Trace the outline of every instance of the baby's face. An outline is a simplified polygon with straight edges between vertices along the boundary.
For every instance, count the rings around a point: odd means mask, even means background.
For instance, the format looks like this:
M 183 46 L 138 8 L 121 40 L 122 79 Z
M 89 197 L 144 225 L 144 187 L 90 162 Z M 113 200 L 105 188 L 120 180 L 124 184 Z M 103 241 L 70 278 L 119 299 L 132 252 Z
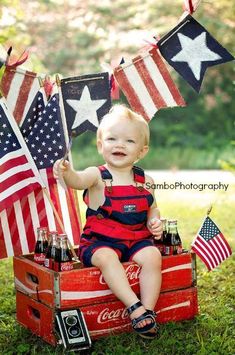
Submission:
M 147 153 L 148 147 L 144 145 L 144 138 L 139 124 L 128 119 L 115 120 L 115 118 L 112 122 L 105 125 L 102 130 L 101 139 L 97 143 L 99 152 L 102 154 L 105 161 L 113 166 L 122 168 L 123 167 L 132 166 L 134 162 L 141 158 Z

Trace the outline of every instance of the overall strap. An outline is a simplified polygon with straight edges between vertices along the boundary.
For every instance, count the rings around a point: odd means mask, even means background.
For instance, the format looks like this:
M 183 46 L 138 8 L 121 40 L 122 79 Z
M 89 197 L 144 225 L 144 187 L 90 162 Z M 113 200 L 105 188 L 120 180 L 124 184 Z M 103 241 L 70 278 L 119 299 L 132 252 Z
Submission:
M 105 166 L 101 165 L 103 166 L 98 166 L 99 172 L 100 170 L 101 177 L 104 182 L 106 187 L 107 187 L 108 191 L 111 192 L 112 186 L 112 181 L 113 181 L 111 173 L 107 170 Z M 84 202 L 88 205 L 89 198 L 88 197 L 88 189 L 85 189 L 83 193 L 83 198 Z M 106 181 L 106 180 L 110 180 L 110 186 L 107 186 Z
M 133 169 L 134 179 L 137 189 L 142 192 L 144 188 L 145 180 L 145 174 L 143 169 L 139 167 L 135 166 L 133 166 Z
M 111 173 L 110 173 L 106 167 L 102 165 L 103 166 L 98 166 L 98 168 L 101 174 L 102 180 L 113 180 L 112 177 Z
M 98 168 L 101 174 L 101 177 L 104 182 L 105 186 L 110 194 L 112 191 L 112 183 L 113 179 L 111 174 L 106 167 L 102 165 L 103 166 L 98 166 Z M 110 184 L 111 185 L 107 185 L 106 181 L 109 180 Z
M 145 182 L 145 174 L 143 169 L 139 167 L 135 166 L 133 166 L 134 181 L 138 183 L 144 184 Z M 105 166 L 98 166 L 99 171 L 100 169 L 101 176 L 103 180 L 113 180 L 111 174 Z
M 144 184 L 145 182 L 145 174 L 143 169 L 139 167 L 135 166 L 133 166 L 134 181 L 137 183 Z

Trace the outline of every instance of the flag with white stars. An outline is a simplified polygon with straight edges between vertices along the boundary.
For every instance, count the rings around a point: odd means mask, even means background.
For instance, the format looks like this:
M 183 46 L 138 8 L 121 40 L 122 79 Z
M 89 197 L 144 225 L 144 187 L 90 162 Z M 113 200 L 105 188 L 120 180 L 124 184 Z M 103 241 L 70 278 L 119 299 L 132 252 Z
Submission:
M 24 119 L 20 123 L 20 129 L 23 136 L 23 137 L 27 137 L 30 133 L 34 126 L 34 125 L 42 114 L 45 107 L 47 101 L 45 92 L 44 88 L 41 88 L 36 95 Z
M 19 134 L 27 150 L 26 141 L 31 154 L 32 163 L 38 167 L 40 176 L 44 183 L 63 224 L 71 244 L 76 245 L 79 243 L 80 230 L 81 230 L 77 206 L 77 202 L 74 191 L 69 188 L 65 191 L 54 177 L 52 168 L 55 161 L 63 156 L 65 151 L 65 137 L 59 107 L 57 86 L 51 98 L 46 105 L 42 104 L 40 92 L 38 94 L 34 105 L 27 116 L 21 128 L 24 138 L 19 131 Z M 36 233 L 37 227 L 48 227 L 49 230 L 56 230 L 62 234 L 61 228 L 55 216 L 51 205 L 44 190 L 40 186 L 33 191 L 29 195 L 25 195 L 0 212 L 0 259 L 15 255 L 27 254 L 33 252 L 37 236 Z M 19 129 L 14 119 L 13 120 L 18 130 Z M 10 164 L 11 160 L 5 163 Z
M 234 60 L 234 57 L 212 37 L 210 33 L 190 15 L 189 15 L 166 35 L 159 40 L 157 44 L 162 55 L 175 70 L 199 93 L 204 75 L 208 67 L 214 66 L 220 64 Z
M 56 160 L 62 158 L 65 152 L 66 148 L 65 138 L 63 134 L 62 135 L 63 129 L 59 105 L 59 94 L 55 93 L 51 98 L 47 104 L 41 112 L 40 110 L 39 116 L 36 122 L 31 129 L 27 127 L 30 132 L 25 138 L 25 140 L 36 164 L 39 169 L 45 168 L 52 167 Z
M 17 200 L 30 193 L 37 188 L 44 186 L 38 170 L 35 165 L 25 143 L 17 125 L 14 119 L 8 109 L 4 98 L 0 98 L 0 176 L 0 212 L 12 204 Z
M 103 116 L 108 113 L 111 107 L 111 102 L 109 78 L 109 74 L 105 72 L 104 73 L 85 75 L 76 77 L 61 79 L 61 88 L 64 108 L 69 136 L 74 135 L 79 135 L 86 131 L 96 131 Z
M 216 267 L 223 261 L 229 257 L 233 253 L 228 243 L 219 229 L 216 225 L 211 219 L 210 217 L 206 217 L 200 230 L 197 235 L 192 244 L 192 249 L 201 259 L 206 265 L 209 271 Z

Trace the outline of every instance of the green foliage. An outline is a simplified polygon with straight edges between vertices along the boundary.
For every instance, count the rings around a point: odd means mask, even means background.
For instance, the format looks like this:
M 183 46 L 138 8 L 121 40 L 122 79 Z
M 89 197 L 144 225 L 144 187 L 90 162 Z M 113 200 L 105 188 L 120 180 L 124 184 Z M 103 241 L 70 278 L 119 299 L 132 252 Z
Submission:
M 16 52 L 22 53 L 26 46 L 31 46 L 31 65 L 34 70 L 50 74 L 58 72 L 65 76 L 70 76 L 102 71 L 101 63 L 113 60 L 119 62 L 122 56 L 127 60 L 138 54 L 139 49 L 145 45 L 144 38 L 151 41 L 153 35 L 164 35 L 177 23 L 182 13 L 182 0 L 147 1 L 135 0 L 100 1 L 92 0 L 84 2 L 45 0 L 26 2 L 22 0 L 3 0 L 1 14 L 9 13 L 11 17 L 10 26 L 2 25 L 0 43 L 4 43 L 7 48 L 12 44 Z M 173 76 L 178 83 L 180 90 L 188 105 L 186 108 L 179 108 L 160 110 L 150 124 L 152 137 L 151 142 L 151 147 L 159 149 L 159 147 L 201 150 L 225 149 L 229 142 L 234 139 L 234 103 L 233 99 L 234 87 L 231 79 L 234 74 L 234 63 L 228 63 L 208 69 L 199 95 L 174 71 L 170 69 Z M 235 4 L 229 0 L 218 0 L 216 1 L 202 1 L 194 16 L 199 22 L 207 28 L 216 39 L 222 43 L 224 47 L 233 52 L 234 48 L 233 32 L 235 23 L 234 18 Z M 75 145 L 80 152 L 87 145 L 93 146 L 94 136 L 85 133 Z M 123 95 L 121 101 L 126 101 Z
M 221 167 L 225 170 L 232 171 L 234 172 L 235 170 L 235 160 L 234 155 L 235 157 L 235 151 L 234 151 L 235 149 L 233 148 L 233 153 L 232 157 L 228 157 L 228 155 L 225 160 L 221 159 L 219 162 Z M 231 143 L 234 147 L 235 145 L 235 141 L 232 141 Z

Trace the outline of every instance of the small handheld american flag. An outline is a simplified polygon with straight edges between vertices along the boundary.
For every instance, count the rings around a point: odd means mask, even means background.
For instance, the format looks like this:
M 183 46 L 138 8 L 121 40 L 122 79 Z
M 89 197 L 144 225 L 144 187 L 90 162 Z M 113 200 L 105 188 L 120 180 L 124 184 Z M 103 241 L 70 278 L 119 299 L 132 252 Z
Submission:
M 207 216 L 204 221 L 199 231 L 192 244 L 192 249 L 200 258 L 206 265 L 209 271 L 213 269 L 226 259 L 233 253 L 228 243 L 219 229 L 209 216 Z

